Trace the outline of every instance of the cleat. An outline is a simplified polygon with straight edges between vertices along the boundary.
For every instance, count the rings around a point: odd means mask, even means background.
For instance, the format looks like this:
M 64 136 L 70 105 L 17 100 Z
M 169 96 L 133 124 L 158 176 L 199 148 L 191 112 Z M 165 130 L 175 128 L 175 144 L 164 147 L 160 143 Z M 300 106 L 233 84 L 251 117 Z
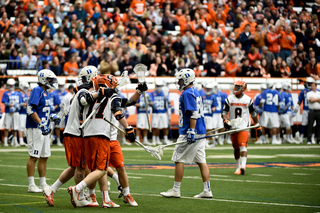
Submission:
M 316 144 L 316 142 L 314 138 L 312 138 L 311 141 L 312 144 Z
M 77 207 L 76 203 L 79 199 L 80 195 L 81 194 L 76 191 L 76 186 L 70 186 L 68 189 L 68 193 L 70 194 L 71 200 L 72 205 L 76 208 Z
M 90 201 L 89 207 L 98 207 L 99 205 L 96 199 L 96 195 L 95 194 L 91 194 L 88 198 L 89 203 Z
M 42 191 L 43 190 L 39 189 L 39 187 L 35 185 L 30 186 L 28 188 L 28 192 L 31 193 L 41 193 Z
M 208 144 L 207 148 L 208 147 L 215 147 L 217 143 L 211 143 L 213 144 Z
M 213 196 L 211 191 L 208 192 L 204 191 L 199 194 L 194 196 L 194 198 L 212 198 Z
M 118 208 L 121 206 L 115 203 L 111 200 L 108 202 L 103 201 L 102 206 L 102 208 Z
M 148 141 L 143 141 L 143 144 L 146 145 L 153 145 L 153 143 L 151 143 Z
M 241 174 L 242 175 L 246 174 L 245 173 L 245 169 L 246 171 L 245 167 L 242 167 L 240 168 Z
M 241 173 L 240 169 L 238 169 L 233 173 L 236 175 L 240 175 Z
M 307 145 L 311 145 L 312 144 L 309 140 L 309 142 L 307 142 Z
M 161 141 L 160 140 L 156 142 L 156 145 L 163 145 Z
M 53 207 L 54 206 L 53 197 L 53 195 L 57 192 L 50 186 L 45 187 L 42 191 L 42 192 L 45 197 L 46 201 L 48 205 Z
M 253 143 L 255 144 L 263 144 L 263 142 L 260 138 L 255 142 Z
M 168 145 L 168 144 L 172 144 L 174 142 L 170 140 L 164 141 L 166 140 L 163 140 L 163 144 Z
M 43 185 L 41 185 L 38 187 L 42 190 L 47 187 L 51 187 L 47 184 Z
M 229 138 L 226 142 L 228 144 L 232 144 L 232 142 Z
M 118 187 L 118 198 L 121 198 L 123 195 L 123 190 L 120 184 Z
M 8 147 L 8 143 L 4 143 L 4 147 Z
M 22 142 L 21 141 L 20 146 L 28 146 L 28 144 L 24 142 Z
M 126 145 L 131 146 L 133 144 L 126 141 L 124 141 L 123 140 L 122 145 Z
M 160 195 L 162 195 L 164 197 L 170 198 L 171 197 L 180 198 L 181 197 L 180 192 L 177 192 L 172 189 L 170 189 L 166 192 L 161 192 Z
M 128 196 L 123 196 L 123 201 L 124 203 L 128 203 L 130 206 L 134 206 L 135 207 L 139 205 L 137 203 L 130 194 L 126 195 Z
M 76 203 L 76 207 L 94 207 L 92 206 L 91 206 L 91 202 L 84 198 L 80 199 L 82 200 L 77 200 Z
M 61 147 L 62 146 L 64 145 L 60 142 L 57 142 L 57 146 Z

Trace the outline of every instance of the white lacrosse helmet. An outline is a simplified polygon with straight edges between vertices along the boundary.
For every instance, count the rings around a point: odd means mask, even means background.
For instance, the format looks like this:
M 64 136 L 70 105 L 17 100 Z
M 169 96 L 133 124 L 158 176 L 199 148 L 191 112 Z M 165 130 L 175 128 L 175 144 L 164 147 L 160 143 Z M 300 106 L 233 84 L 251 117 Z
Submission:
M 61 92 L 63 92 L 65 89 L 65 80 L 63 79 L 59 79 L 58 82 L 58 87 Z
M 206 92 L 205 90 L 206 94 L 207 95 L 209 96 L 213 93 L 214 85 L 213 83 L 210 83 L 206 84 L 205 88 Z
M 23 91 L 27 92 L 29 90 L 29 86 L 28 82 L 25 81 L 21 81 L 19 85 L 19 88 Z
M 155 86 L 156 86 L 156 90 L 157 92 L 161 92 L 162 89 L 164 85 L 164 83 L 162 79 L 156 79 Z
M 281 90 L 282 88 L 282 84 L 279 82 L 275 84 L 275 89 L 277 90 Z
M 211 83 L 213 86 L 213 90 L 212 90 L 214 94 L 217 94 L 219 90 L 219 86 L 218 82 L 213 82 Z
M 92 78 L 94 78 L 98 73 L 98 69 L 94 66 L 87 66 L 83 68 L 80 72 L 78 77 L 78 81 L 79 85 L 80 85 L 87 82 L 87 83 L 91 82 Z
M 282 84 L 284 85 L 282 86 L 283 90 L 289 91 L 290 89 L 290 84 L 286 82 Z
M 266 85 L 267 89 L 272 89 L 272 88 L 274 84 L 273 82 L 267 82 Z
M 267 89 L 267 85 L 265 84 L 261 84 L 260 86 L 260 90 L 263 91 L 266 89 Z
M 57 89 L 58 87 L 57 79 L 56 75 L 50 70 L 48 69 L 44 69 L 40 71 L 39 71 L 37 75 L 38 79 L 38 83 L 48 87 L 50 89 Z
M 309 89 L 311 89 L 311 84 L 316 82 L 315 81 L 312 77 L 307 77 L 306 82 L 306 87 Z
M 180 92 L 181 91 L 186 87 L 195 81 L 195 72 L 191 69 L 187 68 L 185 69 L 181 69 L 181 70 L 177 72 L 176 77 L 176 81 L 175 83 Z
M 10 91 L 13 91 L 15 87 L 15 80 L 11 78 L 7 80 L 7 84 Z

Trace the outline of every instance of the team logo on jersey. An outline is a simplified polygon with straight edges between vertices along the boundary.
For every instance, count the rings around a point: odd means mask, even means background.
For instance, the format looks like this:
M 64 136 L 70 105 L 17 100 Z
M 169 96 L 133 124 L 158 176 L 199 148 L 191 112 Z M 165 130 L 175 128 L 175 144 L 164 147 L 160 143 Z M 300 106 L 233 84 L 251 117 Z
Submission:
M 42 95 L 45 97 L 48 95 L 45 93 Z

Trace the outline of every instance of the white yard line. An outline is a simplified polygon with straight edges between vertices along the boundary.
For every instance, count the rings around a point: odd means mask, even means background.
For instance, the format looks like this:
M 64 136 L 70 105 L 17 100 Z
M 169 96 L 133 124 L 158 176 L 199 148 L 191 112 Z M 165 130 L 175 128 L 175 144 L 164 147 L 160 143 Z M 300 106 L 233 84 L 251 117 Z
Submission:
M 320 209 L 320 206 L 314 206 L 297 204 L 279 203 L 273 203 L 263 202 L 251 201 L 239 200 L 235 200 L 219 199 L 214 198 L 210 199 L 201 199 L 201 200 L 209 202 L 215 201 L 219 202 L 238 203 L 250 204 L 263 205 L 279 206 L 294 207 L 311 208 L 315 208 Z M 157 194 L 149 194 L 135 193 L 131 193 L 132 195 L 136 196 L 145 196 L 162 197 L 161 195 Z M 1 184 L 0 182 L 0 185 L 8 186 L 23 187 L 28 187 L 27 185 L 23 185 L 5 184 Z M 196 200 L 200 200 L 197 198 L 189 197 L 185 197 L 183 196 L 179 199 L 185 199 Z M 66 188 L 60 188 L 60 190 L 66 190 Z M 116 193 L 115 191 L 111 191 L 112 193 Z
M 293 173 L 293 175 L 302 176 L 304 176 L 313 175 L 313 174 L 299 173 Z
M 251 174 L 251 175 L 255 176 L 268 177 L 273 175 L 263 174 Z

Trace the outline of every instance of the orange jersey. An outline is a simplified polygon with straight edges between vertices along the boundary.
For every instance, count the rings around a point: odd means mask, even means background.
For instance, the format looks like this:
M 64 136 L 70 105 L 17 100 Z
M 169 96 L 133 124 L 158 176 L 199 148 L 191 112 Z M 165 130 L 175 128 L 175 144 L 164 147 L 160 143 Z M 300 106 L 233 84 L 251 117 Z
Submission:
M 75 48 L 77 49 L 81 49 L 81 50 L 85 49 L 85 41 L 84 43 L 83 39 L 79 38 L 79 40 L 78 40 L 74 38 L 73 40 L 72 38 L 73 43 L 74 41 L 76 45 Z
M 63 67 L 63 71 L 68 73 L 68 75 L 76 75 L 76 72 L 75 71 L 79 69 L 78 64 L 75 62 L 72 63 L 68 61 L 68 62 L 65 63 Z
M 53 0 L 53 2 L 57 5 L 55 6 L 59 6 L 60 5 L 59 0 Z M 43 6 L 47 6 L 49 4 L 48 1 L 49 0 L 44 0 L 44 2 Z
M 225 71 L 225 76 L 230 77 L 235 77 L 237 72 L 237 71 L 236 71 L 232 73 L 229 72 L 237 67 L 238 67 L 238 71 L 239 70 L 238 64 L 237 63 L 231 64 L 233 63 L 229 62 L 227 64 L 226 62 Z
M 241 26 L 240 26 L 239 30 L 239 34 L 241 34 L 244 30 L 245 27 L 248 23 L 250 26 L 250 30 L 249 30 L 251 34 L 255 34 L 256 30 L 256 27 L 257 23 L 255 22 L 251 22 L 250 24 L 250 22 L 246 20 L 246 22 L 245 20 Z
M 96 7 L 99 9 L 99 13 L 101 13 L 101 8 L 99 4 L 100 3 L 97 3 L 93 4 L 92 1 L 89 1 L 84 4 L 84 8 L 89 15 L 89 17 L 93 17 L 91 16 L 95 13 L 94 12 L 93 8 Z
M 5 22 L 4 23 L 1 19 L 0 21 L 0 25 L 2 26 L 2 33 L 5 33 L 8 29 L 11 24 L 11 21 L 9 19 Z
M 21 31 L 24 26 L 23 24 L 19 24 L 17 27 L 16 24 L 13 24 L 14 30 L 15 28 L 15 33 L 19 32 L 20 31 Z
M 279 51 L 279 42 L 278 35 L 275 33 L 269 33 L 267 34 L 268 46 L 268 50 L 273 53 L 278 53 Z
M 130 9 L 131 7 L 137 15 L 141 15 L 141 17 L 144 13 L 144 12 L 146 5 L 145 0 L 133 0 L 130 5 Z
M 206 52 L 209 54 L 216 53 L 220 52 L 219 51 L 221 40 L 222 39 L 218 37 L 213 41 L 212 39 L 214 38 L 210 35 L 208 35 L 205 39 L 206 48 Z
M 292 49 L 296 42 L 296 37 L 292 32 L 289 34 L 284 31 L 282 31 L 280 32 L 281 36 L 280 41 L 280 45 L 281 49 L 283 49 L 292 50 Z

